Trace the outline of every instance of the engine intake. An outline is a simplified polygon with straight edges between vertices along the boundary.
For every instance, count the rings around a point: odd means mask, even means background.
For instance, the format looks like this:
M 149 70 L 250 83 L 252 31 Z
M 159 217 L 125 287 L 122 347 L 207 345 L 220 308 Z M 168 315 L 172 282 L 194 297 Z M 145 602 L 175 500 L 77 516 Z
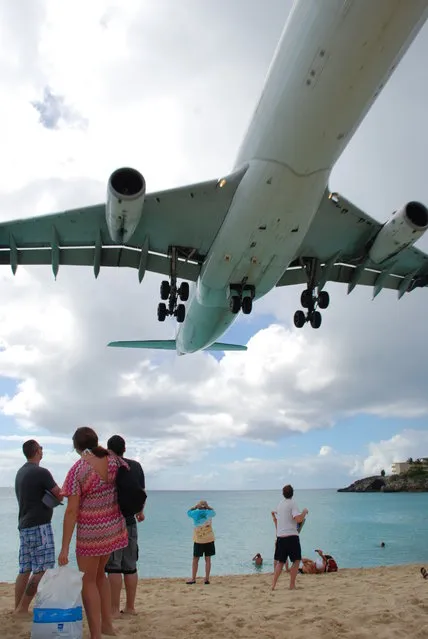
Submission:
M 428 211 L 426 207 L 422 204 L 416 201 L 414 201 L 407 204 L 405 208 L 406 215 L 408 219 L 414 226 L 418 228 L 422 228 L 426 229 L 428 226 Z
M 131 168 L 119 168 L 110 176 L 110 184 L 112 189 L 118 196 L 127 197 L 134 197 L 145 191 L 145 184 L 143 176 L 137 171 Z
M 407 247 L 412 245 L 424 234 L 428 227 L 428 210 L 421 202 L 413 201 L 408 203 L 401 209 L 393 214 L 391 218 L 383 225 L 369 250 L 369 257 L 374 263 L 379 264 L 394 256 Z
M 122 244 L 128 242 L 134 233 L 142 216 L 146 187 L 144 178 L 137 170 L 126 167 L 115 170 L 109 178 L 107 192 L 106 215 L 106 220 L 110 235 L 113 241 Z

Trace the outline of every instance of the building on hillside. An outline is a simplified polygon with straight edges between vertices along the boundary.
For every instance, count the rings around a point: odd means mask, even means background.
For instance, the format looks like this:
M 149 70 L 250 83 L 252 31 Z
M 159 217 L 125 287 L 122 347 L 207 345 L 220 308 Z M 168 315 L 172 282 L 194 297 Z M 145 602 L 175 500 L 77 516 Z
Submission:
M 392 463 L 392 474 L 396 474 L 396 475 L 404 473 L 408 471 L 410 467 L 410 463 L 406 462 L 396 462 Z

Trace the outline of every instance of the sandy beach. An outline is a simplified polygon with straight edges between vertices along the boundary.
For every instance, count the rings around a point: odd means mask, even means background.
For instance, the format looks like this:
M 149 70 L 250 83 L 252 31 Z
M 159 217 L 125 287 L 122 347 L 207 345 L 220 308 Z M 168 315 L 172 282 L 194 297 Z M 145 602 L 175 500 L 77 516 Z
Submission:
M 147 639 L 193 638 L 208 637 L 215 639 L 256 639 L 273 639 L 284 636 L 292 636 L 296 639 L 310 638 L 399 639 L 410 636 L 414 639 L 426 639 L 428 635 L 427 615 L 428 611 L 428 580 L 421 579 L 419 564 L 406 566 L 340 570 L 337 574 L 317 575 L 306 575 L 299 577 L 297 591 L 289 591 L 287 575 L 281 578 L 275 591 L 270 590 L 271 575 L 261 574 L 242 576 L 212 577 L 211 585 L 204 585 L 202 578 L 193 586 L 186 585 L 182 579 L 149 579 L 140 581 L 137 600 L 139 615 L 118 620 L 115 625 L 118 637 L 125 639 L 140 637 Z M 32 621 L 16 619 L 10 611 L 13 603 L 13 585 L 2 583 L 0 587 L 1 612 L 0 617 L 2 639 L 29 639 Z M 84 638 L 88 637 L 86 626 Z

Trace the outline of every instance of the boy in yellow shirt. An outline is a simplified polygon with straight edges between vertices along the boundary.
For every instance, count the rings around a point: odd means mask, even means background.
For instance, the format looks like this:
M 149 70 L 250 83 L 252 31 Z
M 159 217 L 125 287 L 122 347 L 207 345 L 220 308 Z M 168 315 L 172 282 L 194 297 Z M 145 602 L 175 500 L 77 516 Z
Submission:
M 198 568 L 199 558 L 205 555 L 205 584 L 209 584 L 210 573 L 211 569 L 211 557 L 215 555 L 215 539 L 212 527 L 212 519 L 216 514 L 214 510 L 210 507 L 206 501 L 202 500 L 187 512 L 188 516 L 193 519 L 194 524 L 193 537 L 194 547 L 193 551 L 192 572 L 192 578 L 185 583 L 190 584 L 195 584 Z

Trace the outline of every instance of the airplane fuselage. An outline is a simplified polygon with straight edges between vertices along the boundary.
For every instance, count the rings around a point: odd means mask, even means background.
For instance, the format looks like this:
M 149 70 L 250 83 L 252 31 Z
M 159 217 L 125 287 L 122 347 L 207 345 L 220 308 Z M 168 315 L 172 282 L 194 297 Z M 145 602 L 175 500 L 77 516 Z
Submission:
M 297 253 L 316 213 L 327 185 L 332 168 L 410 43 L 424 18 L 426 0 L 403 2 L 399 0 L 302 0 L 295 5 L 286 25 L 269 72 L 263 92 L 236 161 L 235 168 L 247 167 L 222 226 L 204 262 L 182 325 L 177 336 L 177 353 L 193 353 L 210 345 L 226 330 L 237 317 L 229 308 L 230 288 L 240 283 L 254 287 L 255 299 L 262 297 L 275 286 Z

